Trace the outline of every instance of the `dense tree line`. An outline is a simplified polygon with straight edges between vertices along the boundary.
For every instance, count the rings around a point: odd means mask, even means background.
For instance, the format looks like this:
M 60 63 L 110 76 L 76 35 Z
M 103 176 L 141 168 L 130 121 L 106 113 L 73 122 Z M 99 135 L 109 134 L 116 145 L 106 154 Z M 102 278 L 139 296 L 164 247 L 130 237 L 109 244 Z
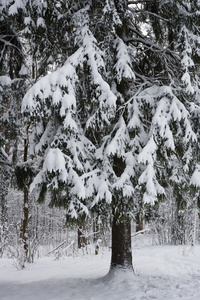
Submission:
M 28 255 L 28 227 L 30 200 L 30 193 L 36 194 L 39 202 L 43 202 L 48 195 L 51 207 L 63 207 L 68 224 L 76 223 L 80 227 L 91 219 L 95 219 L 98 226 L 109 224 L 112 229 L 112 245 L 111 269 L 119 266 L 132 269 L 131 235 L 131 221 L 135 222 L 137 230 L 142 229 L 143 222 L 152 223 L 158 234 L 162 227 L 166 233 L 161 235 L 162 242 L 173 243 L 196 242 L 199 223 L 199 111 L 199 52 L 200 6 L 199 1 L 181 0 L 177 1 L 125 0 L 87 0 L 83 1 L 55 0 L 14 0 L 0 3 L 0 54 L 0 74 L 1 120 L 2 127 L 0 131 L 1 205 L 1 220 L 3 224 L 4 208 L 12 185 L 21 190 L 23 195 L 23 213 L 20 230 L 20 237 L 26 256 Z

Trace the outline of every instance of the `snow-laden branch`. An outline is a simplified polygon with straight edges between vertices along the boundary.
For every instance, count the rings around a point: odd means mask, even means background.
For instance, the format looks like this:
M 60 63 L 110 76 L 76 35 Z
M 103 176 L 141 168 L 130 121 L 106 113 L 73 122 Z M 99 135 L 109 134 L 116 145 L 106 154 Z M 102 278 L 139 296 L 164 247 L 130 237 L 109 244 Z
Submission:
M 137 233 L 132 234 L 131 237 L 134 237 L 138 235 L 142 234 L 146 232 L 148 232 L 152 229 L 149 228 L 147 228 L 142 230 L 135 232 Z
M 0 159 L 0 164 L 5 165 L 7 165 L 11 167 L 12 166 L 10 162 L 8 161 L 7 161 Z
M 66 240 L 60 244 L 55 248 L 51 251 L 47 253 L 47 256 L 53 253 L 59 249 L 64 247 L 67 242 Z M 72 241 L 66 248 L 65 246 L 65 250 L 69 249 L 72 245 L 73 247 L 74 241 Z
M 145 3 L 151 2 L 154 3 L 159 1 L 153 0 L 136 0 L 134 1 L 128 1 L 128 5 L 133 5 Z

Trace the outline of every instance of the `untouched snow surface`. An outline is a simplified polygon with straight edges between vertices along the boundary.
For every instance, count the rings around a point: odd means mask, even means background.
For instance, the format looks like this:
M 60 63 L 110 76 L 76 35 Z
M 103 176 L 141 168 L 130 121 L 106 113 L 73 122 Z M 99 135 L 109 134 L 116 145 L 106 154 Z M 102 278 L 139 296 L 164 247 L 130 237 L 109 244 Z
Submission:
M 0 299 L 3 300 L 126 300 L 145 300 L 149 299 L 166 300 L 175 300 L 179 299 L 190 300 L 200 300 L 200 246 L 143 246 L 133 248 L 133 257 L 135 273 L 119 271 L 112 275 L 106 276 L 109 269 L 110 253 L 105 251 L 96 256 L 91 254 L 74 257 L 63 257 L 56 261 L 53 257 L 45 257 L 38 259 L 26 269 L 22 271 L 18 271 L 13 265 L 13 260 L 4 258 L 0 260 Z

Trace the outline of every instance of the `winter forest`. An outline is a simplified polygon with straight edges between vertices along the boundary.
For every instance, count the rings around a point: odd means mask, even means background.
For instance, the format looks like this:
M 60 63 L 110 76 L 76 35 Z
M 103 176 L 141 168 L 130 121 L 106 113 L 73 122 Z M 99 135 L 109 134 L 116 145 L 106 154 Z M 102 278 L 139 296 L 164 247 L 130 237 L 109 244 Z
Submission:
M 112 274 L 117 269 L 135 272 L 133 255 L 135 240 L 150 241 L 153 246 L 199 247 L 200 241 L 200 28 L 200 0 L 194 0 L 31 0 L 0 0 L 0 260 L 11 259 L 18 270 L 26 271 L 27 267 L 43 256 L 50 256 L 59 261 L 63 257 L 77 257 L 90 254 L 102 256 L 102 251 L 110 251 L 108 273 Z

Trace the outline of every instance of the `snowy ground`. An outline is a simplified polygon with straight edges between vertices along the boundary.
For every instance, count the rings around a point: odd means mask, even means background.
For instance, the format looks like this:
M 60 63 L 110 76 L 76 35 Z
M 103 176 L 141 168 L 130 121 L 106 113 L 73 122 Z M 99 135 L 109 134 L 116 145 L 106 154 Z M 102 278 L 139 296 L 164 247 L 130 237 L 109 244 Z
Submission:
M 192 248 L 189 246 L 144 246 L 135 247 L 133 251 L 133 255 L 135 274 L 129 273 L 123 274 L 119 272 L 113 276 L 105 277 L 109 268 L 110 255 L 107 251 L 103 252 L 97 256 L 93 255 L 81 255 L 77 257 L 62 257 L 59 261 L 51 257 L 44 257 L 37 260 L 27 269 L 19 272 L 13 265 L 12 259 L 0 259 L 0 300 L 126 300 L 124 299 L 135 300 L 155 299 L 160 300 L 200 300 L 200 246 L 196 246 Z

